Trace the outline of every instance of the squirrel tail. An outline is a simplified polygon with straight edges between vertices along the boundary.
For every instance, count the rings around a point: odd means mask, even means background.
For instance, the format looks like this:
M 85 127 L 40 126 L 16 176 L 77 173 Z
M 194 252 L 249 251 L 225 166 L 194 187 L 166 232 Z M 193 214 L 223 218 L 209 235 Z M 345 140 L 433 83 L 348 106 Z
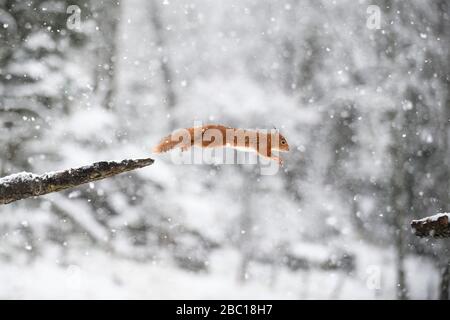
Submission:
M 164 137 L 159 143 L 159 144 L 154 147 L 152 151 L 157 154 L 166 152 L 171 150 L 177 147 L 177 145 L 181 142 L 179 141 L 173 140 L 172 136 L 171 135 Z

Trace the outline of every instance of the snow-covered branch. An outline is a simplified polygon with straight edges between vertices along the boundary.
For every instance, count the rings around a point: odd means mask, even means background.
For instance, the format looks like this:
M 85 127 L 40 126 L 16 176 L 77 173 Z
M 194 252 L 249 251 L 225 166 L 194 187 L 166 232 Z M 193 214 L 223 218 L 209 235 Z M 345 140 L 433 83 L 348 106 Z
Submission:
M 0 204 L 7 204 L 19 200 L 35 196 L 39 196 L 54 192 L 56 192 L 71 188 L 87 183 L 107 178 L 119 174 L 147 166 L 153 164 L 154 160 L 149 158 L 139 159 L 124 160 L 119 162 L 111 161 L 106 161 L 94 163 L 86 166 L 62 171 L 46 173 L 41 175 L 37 175 L 32 173 L 24 172 L 0 178 Z
M 450 218 L 450 213 L 439 213 L 439 214 L 421 219 L 412 221 L 411 226 L 415 235 L 421 237 L 448 238 L 450 237 L 450 226 L 449 222 Z

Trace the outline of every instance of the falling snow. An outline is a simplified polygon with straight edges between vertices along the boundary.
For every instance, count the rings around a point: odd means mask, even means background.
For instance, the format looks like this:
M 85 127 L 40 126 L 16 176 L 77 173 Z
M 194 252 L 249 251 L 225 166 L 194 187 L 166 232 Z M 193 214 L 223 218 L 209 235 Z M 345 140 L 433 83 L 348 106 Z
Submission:
M 78 25 L 69 29 L 66 10 L 72 1 L 32 1 L 42 11 L 8 4 L 18 1 L 0 1 L 0 178 L 0 185 L 35 180 L 38 174 L 72 168 L 98 161 L 152 156 L 157 161 L 150 167 L 66 191 L 0 207 L 0 298 L 133 298 L 360 299 L 399 298 L 404 291 L 412 299 L 435 299 L 441 295 L 440 268 L 448 254 L 447 244 L 417 239 L 409 229 L 409 221 L 450 210 L 448 76 L 446 13 L 437 3 L 393 2 L 391 8 L 380 7 L 380 28 L 367 27 L 369 1 L 291 1 L 131 0 L 111 3 L 87 0 Z M 190 127 L 201 121 L 240 128 L 279 129 L 289 142 L 290 152 L 282 154 L 285 166 L 266 176 L 260 172 L 265 163 L 224 165 L 218 154 L 204 149 L 209 163 L 178 165 L 174 159 L 195 159 L 198 150 L 151 155 L 152 146 L 174 129 Z M 372 288 L 369 282 L 373 270 L 382 277 L 381 288 Z M 233 160 L 247 157 L 247 153 L 232 151 Z

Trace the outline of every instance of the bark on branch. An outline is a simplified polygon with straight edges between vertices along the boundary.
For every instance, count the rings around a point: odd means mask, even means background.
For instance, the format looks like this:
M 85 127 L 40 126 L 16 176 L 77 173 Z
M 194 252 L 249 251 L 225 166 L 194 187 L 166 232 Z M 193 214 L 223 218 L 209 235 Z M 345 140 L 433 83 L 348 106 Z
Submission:
M 87 183 L 107 178 L 119 174 L 147 166 L 153 164 L 154 160 L 149 158 L 139 159 L 124 160 L 120 162 L 110 161 L 104 161 L 73 169 L 36 175 L 31 173 L 25 172 L 11 175 L 0 179 L 0 205 L 31 197 L 44 195 L 49 193 L 56 192 L 71 188 Z
M 411 226 L 415 235 L 421 237 L 450 238 L 450 226 L 449 222 L 450 214 L 448 213 L 441 213 L 433 216 L 424 218 L 419 220 L 414 220 L 411 222 Z

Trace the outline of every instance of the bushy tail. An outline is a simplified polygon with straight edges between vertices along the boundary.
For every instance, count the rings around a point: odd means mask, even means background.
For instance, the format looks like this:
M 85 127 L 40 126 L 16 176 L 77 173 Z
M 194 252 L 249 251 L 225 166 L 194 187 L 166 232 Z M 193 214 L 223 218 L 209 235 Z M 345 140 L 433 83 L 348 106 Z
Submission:
M 163 153 L 173 149 L 176 148 L 180 141 L 173 140 L 173 137 L 170 135 L 165 137 L 160 141 L 161 142 L 152 149 L 153 153 Z

